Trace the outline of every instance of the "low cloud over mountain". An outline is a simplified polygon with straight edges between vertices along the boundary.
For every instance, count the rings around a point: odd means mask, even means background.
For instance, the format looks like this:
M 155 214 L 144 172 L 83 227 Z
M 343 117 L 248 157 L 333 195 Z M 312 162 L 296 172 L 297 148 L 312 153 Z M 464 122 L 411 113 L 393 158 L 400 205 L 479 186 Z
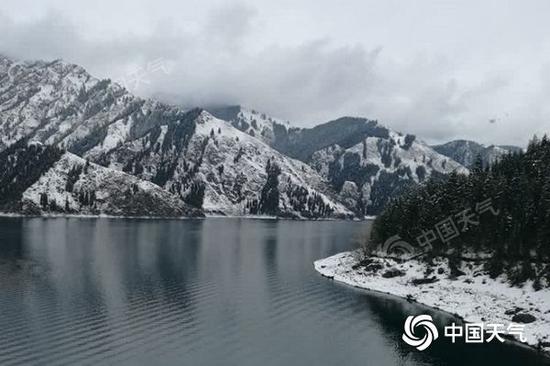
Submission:
M 330 3 L 305 1 L 294 5 L 291 13 L 284 11 L 285 7 L 262 2 L 243 2 L 223 5 L 216 1 L 202 3 L 192 8 L 170 0 L 109 3 L 99 0 L 96 10 L 63 0 L 44 1 L 40 5 L 24 6 L 27 1 L 7 0 L 0 16 L 0 31 L 11 36 L 0 39 L 0 52 L 21 59 L 62 59 L 82 65 L 96 75 L 122 81 L 135 93 L 142 96 L 161 95 L 168 101 L 188 106 L 220 104 L 240 104 L 249 105 L 302 126 L 310 126 L 344 115 L 358 115 L 386 121 L 395 129 L 417 134 L 434 143 L 460 138 L 474 139 L 483 143 L 526 145 L 530 134 L 543 133 L 550 111 L 545 99 L 550 87 L 550 46 L 544 38 L 549 26 L 543 16 L 547 3 L 535 2 L 528 4 L 502 6 L 496 3 L 477 4 L 474 15 L 468 2 L 455 6 L 435 1 L 421 4 L 403 4 L 392 12 L 390 3 L 349 2 L 345 17 L 337 16 L 343 10 Z M 427 20 L 419 16 L 429 10 L 435 16 Z M 394 17 L 379 16 L 390 12 Z M 517 129 L 518 123 L 527 128 Z

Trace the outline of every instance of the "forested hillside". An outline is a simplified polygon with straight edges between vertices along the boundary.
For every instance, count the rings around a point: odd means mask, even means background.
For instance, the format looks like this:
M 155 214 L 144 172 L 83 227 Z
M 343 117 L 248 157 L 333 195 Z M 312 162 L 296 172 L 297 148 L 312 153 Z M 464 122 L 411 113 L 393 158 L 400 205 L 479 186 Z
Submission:
M 520 284 L 529 279 L 534 281 L 534 288 L 550 283 L 550 273 L 546 263 L 550 258 L 550 140 L 546 136 L 540 140 L 533 138 L 526 152 L 518 152 L 505 156 L 498 162 L 484 169 L 479 158 L 469 175 L 452 174 L 439 180 L 430 180 L 424 184 L 391 201 L 374 223 L 369 249 L 373 249 L 395 235 L 412 246 L 417 253 L 428 253 L 427 258 L 439 255 L 449 256 L 455 262 L 467 257 L 487 258 L 486 269 L 493 277 L 505 273 L 512 284 Z
M 37 181 L 46 171 L 50 169 L 61 156 L 63 151 L 55 147 L 47 146 L 37 143 L 27 145 L 27 141 L 22 140 L 0 153 L 0 210 L 13 211 L 19 211 L 20 201 L 25 190 Z

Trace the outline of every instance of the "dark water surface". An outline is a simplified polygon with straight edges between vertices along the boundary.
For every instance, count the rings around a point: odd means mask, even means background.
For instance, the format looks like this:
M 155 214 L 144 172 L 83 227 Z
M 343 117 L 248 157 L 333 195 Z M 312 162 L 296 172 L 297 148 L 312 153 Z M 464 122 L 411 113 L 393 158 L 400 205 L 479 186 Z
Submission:
M 354 248 L 365 234 L 368 224 L 352 222 L 300 222 L 233 219 L 177 220 L 41 219 L 0 218 L 0 365 L 114 364 L 137 365 L 497 365 L 541 365 L 544 361 L 532 353 L 516 347 L 481 345 L 453 345 L 439 338 L 428 351 L 418 352 L 400 341 L 405 316 L 428 312 L 424 308 L 386 296 L 353 289 L 326 279 L 315 272 L 312 265 L 314 260 Z M 439 313 L 438 321 L 449 320 Z

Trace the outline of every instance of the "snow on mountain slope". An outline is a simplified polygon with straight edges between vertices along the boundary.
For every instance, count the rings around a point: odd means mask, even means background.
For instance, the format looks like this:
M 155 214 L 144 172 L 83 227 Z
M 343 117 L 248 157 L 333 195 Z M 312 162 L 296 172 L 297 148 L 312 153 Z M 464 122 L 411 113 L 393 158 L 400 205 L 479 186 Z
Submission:
M 473 141 L 463 140 L 455 140 L 444 144 L 432 146 L 432 148 L 440 153 L 457 161 L 467 167 L 472 167 L 474 164 L 477 157 L 480 156 L 483 164 L 486 165 L 491 164 L 498 160 L 503 156 L 512 152 L 517 152 L 523 150 L 519 147 L 513 146 L 486 146 Z
M 412 135 L 403 135 L 388 129 L 388 135 L 381 137 L 365 136 L 361 142 L 346 148 L 336 144 L 314 152 L 309 164 L 329 180 L 349 207 L 355 206 L 357 211 L 366 214 L 377 214 L 384 206 L 388 199 L 397 195 L 405 188 L 412 184 L 421 182 L 433 175 L 450 173 L 454 171 L 461 173 L 467 173 L 467 169 L 455 161 L 436 152 L 427 145 L 419 141 Z
M 290 125 L 288 121 L 284 121 L 280 119 L 272 117 L 266 114 L 253 109 L 249 109 L 239 106 L 228 106 L 230 107 L 207 108 L 207 111 L 217 118 L 230 122 L 235 127 L 241 131 L 259 139 L 271 146 L 275 145 L 276 135 L 278 130 L 286 130 L 290 129 Z
M 278 165 L 281 170 L 279 181 L 280 201 L 279 206 L 282 211 L 300 216 L 316 214 L 306 208 L 300 209 L 300 198 L 298 190 L 305 201 L 318 195 L 324 204 L 329 205 L 336 215 L 343 215 L 352 214 L 344 206 L 330 199 L 323 192 L 330 194 L 325 181 L 312 169 L 302 162 L 288 158 L 252 137 L 235 129 L 230 127 L 223 121 L 204 113 L 197 124 L 197 128 L 188 153 L 189 158 L 202 149 L 202 163 L 199 171 L 205 179 L 209 188 L 206 192 L 204 207 L 207 210 L 214 210 L 219 207 L 223 207 L 225 211 L 231 211 L 238 214 L 246 213 L 246 207 L 243 207 L 242 202 L 235 204 L 225 186 L 224 181 L 232 182 L 241 178 L 243 182 L 241 190 L 241 196 L 244 189 L 245 197 L 253 197 L 261 191 L 266 179 L 266 167 L 268 163 Z M 206 138 L 209 142 L 203 148 Z M 219 174 L 211 174 L 217 170 Z
M 72 213 L 100 215 L 101 214 L 117 216 L 159 216 L 164 217 L 201 216 L 200 211 L 189 207 L 178 198 L 150 182 L 144 181 L 130 175 L 91 163 L 71 153 L 64 153 L 57 162 L 23 193 L 22 198 L 23 210 L 31 212 Z
M 254 206 L 263 186 L 267 160 L 261 156 L 271 149 L 260 141 L 269 142 L 273 135 L 273 126 L 281 122 L 253 111 L 241 109 L 235 122 L 247 133 L 241 135 L 241 140 L 260 144 L 248 152 L 259 155 L 249 157 L 250 166 L 244 167 L 254 172 L 253 177 L 247 177 L 242 193 L 239 187 L 244 180 L 243 175 L 244 168 L 237 172 L 229 168 L 222 183 L 209 181 L 218 168 L 198 160 L 196 155 L 183 155 L 193 136 L 193 148 L 197 146 L 198 137 L 193 135 L 195 124 L 191 113 L 151 100 L 145 100 L 135 97 L 122 87 L 107 80 L 98 80 L 87 73 L 83 68 L 60 61 L 48 62 L 41 61 L 19 63 L 0 57 L 0 152 L 23 138 L 60 147 L 95 162 L 105 165 L 112 163 L 114 168 L 134 173 L 168 189 L 196 205 L 204 200 L 207 210 L 232 214 L 254 211 L 256 207 L 240 208 L 245 204 Z M 277 161 L 284 161 L 282 176 L 289 181 L 281 182 L 281 210 L 292 215 L 329 215 L 350 213 L 327 197 L 331 192 L 318 176 L 311 177 L 311 169 L 304 165 L 305 177 L 311 180 L 310 185 L 301 184 L 304 180 L 294 166 L 286 161 L 281 154 L 275 153 Z M 142 172 L 140 159 L 134 159 L 134 166 L 128 166 L 128 160 L 119 155 L 124 152 L 150 160 Z M 220 137 L 223 147 L 230 151 L 237 149 L 235 154 L 241 150 L 239 144 L 225 144 L 227 139 Z M 154 147 L 155 151 L 143 150 L 147 139 L 163 141 Z M 295 200 L 302 200 L 302 195 L 310 202 L 296 204 Z M 327 191 L 327 195 L 320 194 L 312 188 L 312 184 L 318 186 L 319 193 Z M 194 166 L 192 171 L 184 171 L 188 163 Z M 326 202 L 332 209 L 316 207 Z M 293 187 L 297 192 L 286 194 L 288 188 Z M 228 185 L 232 186 L 236 191 L 227 190 Z M 113 162 L 110 155 L 116 155 L 117 159 Z M 305 187 L 306 194 L 298 187 Z
M 287 157 L 273 149 L 259 139 L 237 129 L 225 121 L 216 118 L 204 111 L 196 110 L 193 116 L 180 125 L 167 125 L 119 148 L 110 155 L 111 166 L 152 181 L 177 194 L 186 202 L 201 203 L 206 212 L 236 215 L 256 213 L 267 178 L 267 163 L 278 165 L 281 171 L 278 185 L 280 214 L 295 217 L 330 217 L 351 215 L 350 211 L 337 201 L 336 196 L 324 179 L 306 164 Z M 176 130 L 182 137 L 174 140 Z M 177 145 L 178 140 L 185 142 Z
M 87 73 L 82 67 L 59 61 L 16 62 L 0 55 L 0 151 L 23 138 L 59 146 L 79 155 L 88 155 L 93 158 L 130 140 L 138 137 L 151 128 L 162 122 L 178 119 L 185 111 L 151 100 L 144 100 L 134 96 L 121 86 L 108 80 L 100 80 Z
M 0 56 L 0 152 L 23 138 L 62 148 L 93 162 L 132 174 L 162 187 L 191 205 L 213 212 L 229 214 L 245 214 L 264 213 L 267 197 L 279 196 L 279 214 L 301 217 L 319 217 L 348 215 L 352 211 L 359 215 L 375 214 L 381 210 L 389 198 L 397 195 L 405 187 L 433 175 L 466 170 L 453 161 L 440 155 L 411 135 L 401 135 L 373 121 L 362 118 L 345 117 L 310 128 L 296 128 L 281 120 L 239 106 L 210 109 L 218 119 L 198 109 L 187 111 L 155 101 L 137 98 L 119 85 L 92 77 L 83 68 L 60 61 L 18 63 Z M 204 131 L 205 123 L 213 131 Z M 278 181 L 275 191 L 271 186 Z
M 453 171 L 464 173 L 468 170 L 453 160 L 438 153 L 424 143 L 417 141 L 415 135 L 404 135 L 386 128 L 377 122 L 363 118 L 344 117 L 310 128 L 297 128 L 265 114 L 247 110 L 239 106 L 213 109 L 214 115 L 226 120 L 239 129 L 262 140 L 281 153 L 305 162 L 324 177 L 338 194 L 338 199 L 359 215 L 379 213 L 388 199 L 399 194 L 406 186 L 423 181 L 434 174 L 447 174 Z
M 38 140 L 42 138 L 44 140 L 54 134 L 63 134 L 72 128 L 69 123 L 54 123 L 46 125 L 45 121 L 49 119 L 62 120 L 59 116 L 68 113 L 67 106 L 77 99 L 81 87 L 91 89 L 96 81 L 89 78 L 83 70 L 77 66 L 70 66 L 55 62 L 51 63 L 40 62 L 32 63 L 18 63 L 0 56 L 0 128 L 2 132 L 0 139 L 0 150 L 24 137 L 35 134 Z
M 466 169 L 457 162 L 438 153 L 425 144 L 413 140 L 408 147 L 403 135 L 390 130 L 388 139 L 376 137 L 367 137 L 360 143 L 345 149 L 336 144 L 328 148 L 317 151 L 312 155 L 312 165 L 325 176 L 334 175 L 333 165 L 336 161 L 342 169 L 345 164 L 345 160 L 350 158 L 350 154 L 357 158 L 361 166 L 372 164 L 379 168 L 378 174 L 383 170 L 387 172 L 395 172 L 405 168 L 408 176 L 417 182 L 421 182 L 434 171 L 441 173 L 449 173 L 455 171 L 466 174 Z

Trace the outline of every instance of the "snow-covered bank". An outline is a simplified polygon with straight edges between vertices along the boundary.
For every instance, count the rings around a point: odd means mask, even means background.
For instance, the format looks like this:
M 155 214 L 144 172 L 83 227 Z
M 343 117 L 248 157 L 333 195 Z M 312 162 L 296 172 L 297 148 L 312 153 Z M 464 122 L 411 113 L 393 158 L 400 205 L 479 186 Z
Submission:
M 231 215 L 211 214 L 207 213 L 203 216 L 137 216 L 117 215 L 99 214 L 95 215 L 91 214 L 48 213 L 34 214 L 29 214 L 10 212 L 4 212 L 0 211 L 0 217 L 15 218 L 69 218 L 96 219 L 100 218 L 117 219 L 137 219 L 160 220 L 190 220 L 213 219 L 221 218 L 226 219 L 246 219 L 255 220 L 278 221 L 278 220 L 285 221 L 363 221 L 372 220 L 369 218 L 362 219 L 358 218 L 349 219 L 329 218 L 325 217 L 321 218 L 296 218 L 280 217 L 268 215 Z
M 5 212 L 0 212 L 0 218 L 4 217 L 7 218 L 42 218 L 47 219 L 66 218 L 89 219 L 126 219 L 133 220 L 131 219 L 148 220 L 201 220 L 205 218 L 200 216 L 193 217 L 189 216 L 133 216 L 117 215 L 99 214 L 95 215 L 91 214 L 79 214 L 57 213 L 45 213 L 33 215 L 34 214 L 28 214 Z
M 356 217 L 352 218 L 346 218 L 324 217 L 290 217 L 284 216 L 262 215 L 231 215 L 215 214 L 206 212 L 205 215 L 206 218 L 226 218 L 243 219 L 266 220 L 277 221 L 275 220 L 288 221 L 330 221 L 328 222 L 337 221 L 367 221 L 372 220 L 370 217 L 361 218 Z
M 550 352 L 550 288 L 534 292 L 531 282 L 527 282 L 523 288 L 510 287 L 502 278 L 492 279 L 481 269 L 482 265 L 474 262 L 464 263 L 460 269 L 464 274 L 449 280 L 450 270 L 445 260 L 435 260 L 427 275 L 427 263 L 411 260 L 400 263 L 392 259 L 373 257 L 361 264 L 361 252 L 345 252 L 314 262 L 315 269 L 324 276 L 349 285 L 399 296 L 450 313 L 462 318 L 467 322 L 477 323 L 510 324 L 514 316 L 527 313 L 536 319 L 525 325 L 524 334 L 528 345 L 537 348 L 542 348 L 546 353 Z M 418 279 L 431 279 L 420 282 L 432 282 L 420 284 Z

